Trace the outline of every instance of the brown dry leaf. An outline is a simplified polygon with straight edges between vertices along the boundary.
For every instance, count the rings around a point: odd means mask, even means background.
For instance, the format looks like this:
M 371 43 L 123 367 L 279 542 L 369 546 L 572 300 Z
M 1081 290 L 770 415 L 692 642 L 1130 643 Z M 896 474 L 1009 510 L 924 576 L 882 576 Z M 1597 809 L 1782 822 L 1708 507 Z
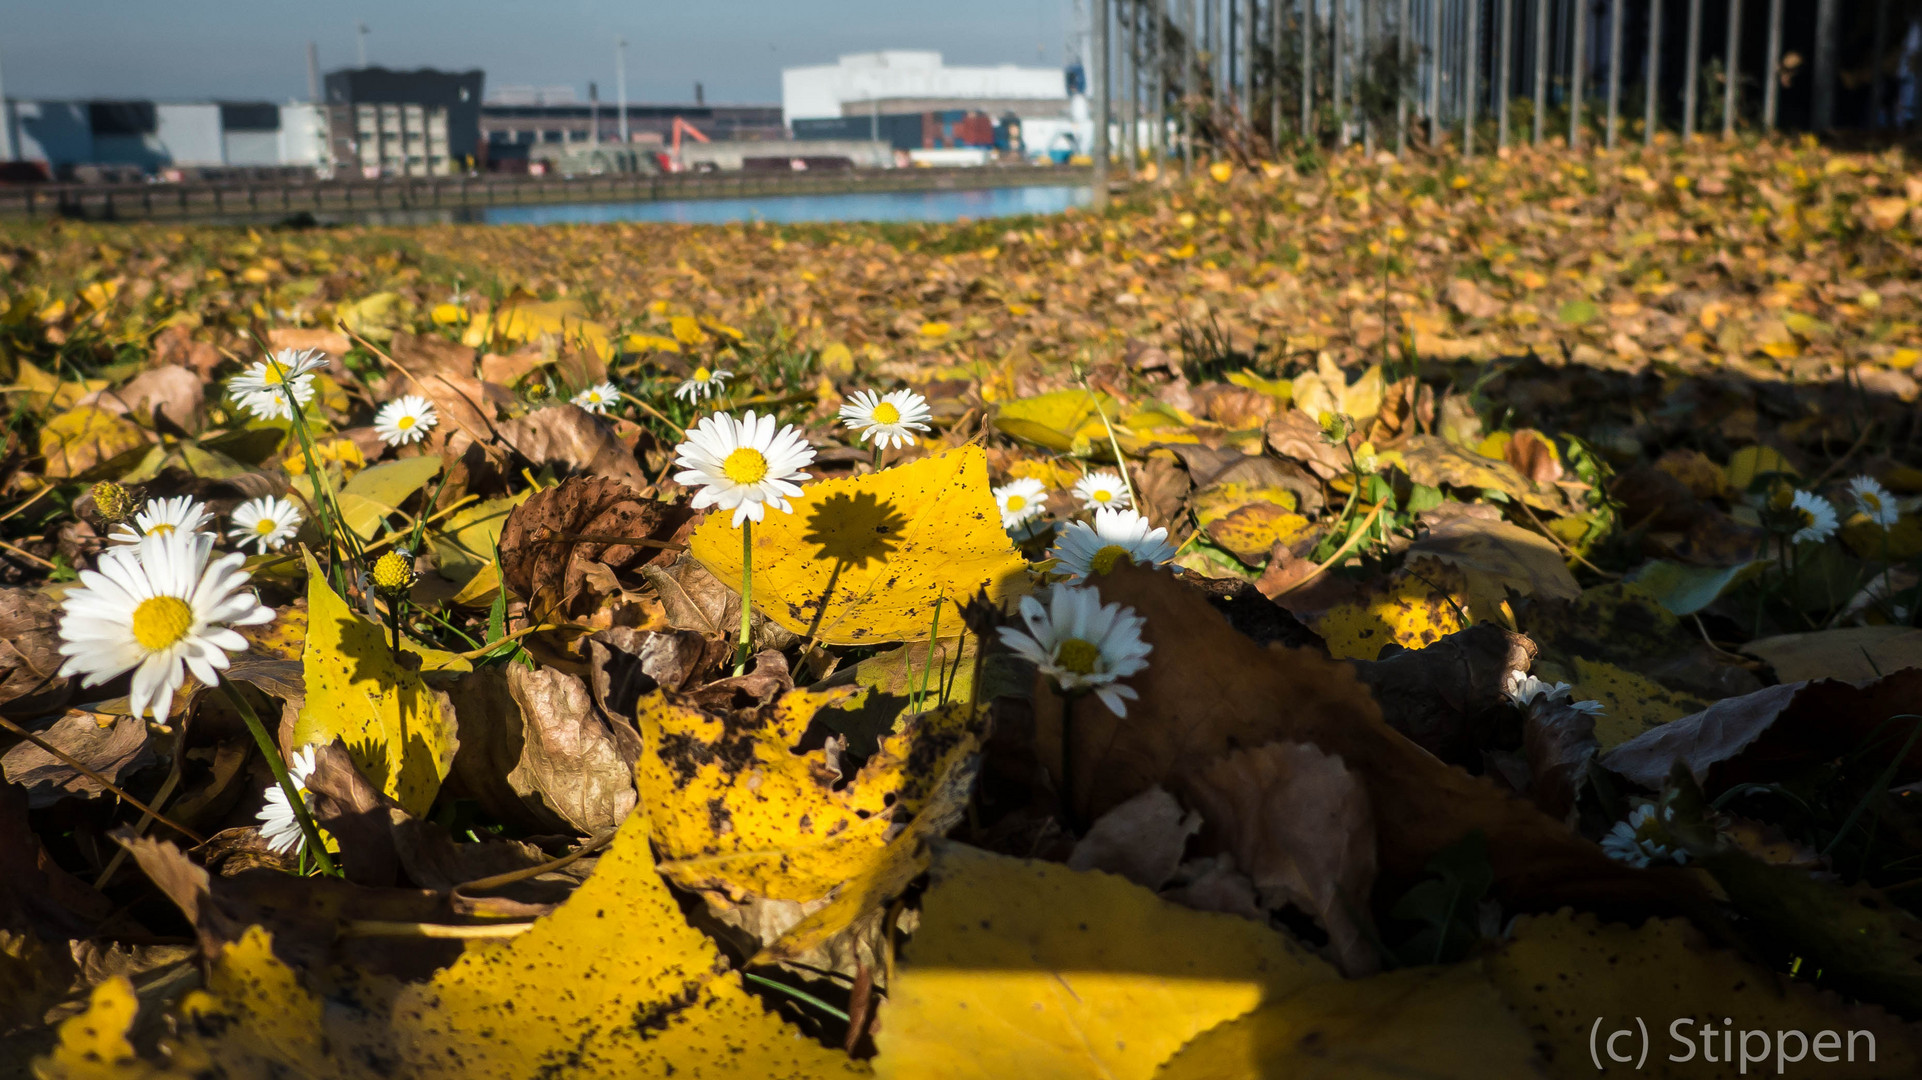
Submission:
M 1553 442 L 1540 432 L 1529 428 L 1515 430 L 1503 449 L 1504 457 L 1522 475 L 1539 485 L 1550 485 L 1562 479 L 1564 471 L 1559 454 Z
M 548 467 L 562 473 L 614 480 L 638 492 L 652 490 L 652 483 L 636 459 L 633 449 L 618 438 L 614 428 L 606 421 L 569 402 L 545 407 L 498 426 L 499 440 L 537 468 Z
M 556 668 L 529 669 L 519 664 L 482 668 L 463 677 L 450 692 L 461 720 L 461 745 L 454 762 L 454 773 L 463 787 L 492 815 L 539 830 L 597 834 L 617 827 L 637 805 L 633 766 L 640 750 L 637 734 L 623 723 L 605 720 L 593 707 L 584 682 Z
M 1540 1076 L 1534 1044 L 1487 979 L 1470 964 L 1452 968 L 1407 970 L 1309 988 L 1202 1033 L 1155 1073 L 1155 1080 L 1406 1080 L 1532 1080 Z
M 936 844 L 931 886 L 923 899 L 920 926 L 910 941 L 878 1021 L 876 1075 L 921 1080 L 1106 1077 L 1112 1080 L 1148 1080 L 1160 1063 L 1198 1033 L 1298 989 L 1333 986 L 1334 972 L 1291 939 L 1249 919 L 1182 909 L 1117 876 L 1002 856 L 946 842 Z
M 568 623 L 595 613 L 609 597 L 595 585 L 589 569 L 598 566 L 618 572 L 650 564 L 663 565 L 674 560 L 667 547 L 693 515 L 684 505 L 648 499 L 617 477 L 575 477 L 535 494 L 509 514 L 500 535 L 500 564 L 504 583 L 526 603 L 533 622 Z
M 1460 517 L 1441 523 L 1407 549 L 1408 560 L 1431 559 L 1458 567 L 1466 580 L 1470 610 L 1479 618 L 1494 618 L 1511 590 L 1524 598 L 1547 600 L 1573 600 L 1581 595 L 1581 588 L 1567 567 L 1561 550 L 1546 537 L 1506 522 Z
M 312 799 L 311 808 L 316 823 L 334 843 L 335 858 L 347 879 L 362 885 L 390 886 L 396 883 L 399 865 L 392 834 L 395 823 L 408 817 L 405 812 L 360 773 L 342 741 L 337 741 L 314 748 L 314 768 L 302 786 Z
M 37 734 L 45 741 L 118 785 L 124 777 L 156 762 L 144 719 L 73 710 Z M 30 742 L 23 740 L 0 758 L 6 781 L 27 789 L 30 808 L 41 809 L 66 798 L 94 798 L 106 792 L 104 786 Z
M 1483 291 L 1474 280 L 1463 278 L 1454 278 L 1449 281 L 1444 293 L 1449 305 L 1464 315 L 1477 319 L 1493 319 L 1502 314 L 1506 307 L 1504 303 Z
M 1480 623 L 1421 648 L 1401 651 L 1377 661 L 1351 660 L 1362 681 L 1369 686 L 1388 725 L 1443 760 L 1459 763 L 1474 761 L 1511 709 L 1503 687 L 1510 672 L 1530 670 L 1537 650 L 1531 639 L 1505 630 L 1493 623 Z
M 1347 474 L 1351 465 L 1341 448 L 1328 442 L 1323 436 L 1321 427 L 1315 418 L 1298 409 L 1290 409 L 1269 422 L 1265 429 L 1266 443 L 1276 454 L 1304 465 L 1322 479 L 1327 480 Z
M 1607 752 L 1600 763 L 1641 786 L 1659 790 L 1675 762 L 1684 762 L 1695 779 L 1711 796 L 1739 782 L 1777 782 L 1785 770 L 1825 761 L 1860 750 L 1889 717 L 1913 711 L 1922 694 L 1922 670 L 1907 669 L 1868 683 L 1856 684 L 1829 679 L 1775 686 L 1712 704 L 1706 710 L 1663 725 Z M 1922 778 L 1922 744 L 1916 745 L 1898 770 L 1893 782 L 1898 785 Z
M 1216 836 L 1252 880 L 1263 908 L 1274 909 L 1290 904 L 1313 916 L 1328 933 L 1331 958 L 1347 977 L 1370 974 L 1380 967 L 1367 912 L 1376 871 L 1374 824 L 1366 790 L 1341 760 L 1309 744 L 1277 742 L 1255 749 L 1237 751 L 1191 773 L 1185 786 Z
M 689 553 L 682 552 L 668 565 L 646 565 L 641 568 L 642 575 L 654 588 L 669 626 L 731 641 L 738 636 L 741 603 L 738 591 L 721 581 Z M 765 616 L 758 607 L 750 612 L 750 633 L 753 650 L 783 649 L 799 639 L 797 635 Z
M 39 590 L 27 588 L 0 588 L 0 711 L 24 716 L 38 715 L 57 708 L 68 692 L 69 680 L 57 674 L 65 659 L 59 652 L 59 603 Z
M 1342 760 L 1366 788 L 1377 824 L 1377 848 L 1382 874 L 1391 881 L 1413 881 L 1433 854 L 1477 828 L 1485 832 L 1501 896 L 1526 905 L 1695 902 L 1692 887 L 1627 869 L 1532 806 L 1435 758 L 1384 724 L 1378 707 L 1352 668 L 1304 649 L 1260 646 L 1234 631 L 1201 595 L 1169 575 L 1123 566 L 1103 580 L 1102 599 L 1131 607 L 1147 621 L 1142 637 L 1154 647 L 1148 669 L 1127 680 L 1141 696 L 1125 720 L 1114 717 L 1091 696 L 1079 701 L 1075 718 L 1075 803 L 1084 821 L 1158 782 L 1180 792 L 1183 778 L 1234 748 L 1284 741 L 1308 743 Z M 1045 761 L 1052 761 L 1060 740 L 1056 698 L 1045 694 L 1036 701 L 1038 735 Z
M 337 360 L 346 356 L 352 347 L 352 343 L 346 334 L 336 329 L 292 327 L 281 326 L 270 329 L 267 336 L 269 345 L 275 352 L 283 349 L 306 350 L 318 350 Z
M 1152 890 L 1158 890 L 1174 876 L 1190 838 L 1202 828 L 1201 815 L 1183 810 L 1179 802 L 1158 784 L 1113 808 L 1091 824 L 1086 834 L 1077 842 L 1066 864 L 1072 870 L 1099 870 L 1115 874 Z
M 1747 642 L 1740 650 L 1769 662 L 1779 680 L 1786 683 L 1822 678 L 1856 681 L 1872 679 L 1904 669 L 1922 667 L 1922 628 L 1903 626 L 1863 626 L 1780 635 Z
M 1504 946 L 1482 962 L 1489 977 L 1535 1038 L 1548 1062 L 1548 1074 L 1561 1080 L 1595 1076 L 1593 1049 L 1598 1020 L 1602 1037 L 1625 1027 L 1636 1033 L 1635 1017 L 1646 1018 L 1651 1051 L 1633 1074 L 1669 1078 L 1732 1077 L 1774 1071 L 1773 1054 L 1765 1067 L 1729 1061 L 1718 1036 L 1713 1047 L 1721 1067 L 1705 1061 L 1703 1032 L 1731 1030 L 1723 1022 L 1733 1017 L 1735 1031 L 1797 1031 L 1811 1037 L 1823 1029 L 1873 1031 L 1877 1047 L 1876 1062 L 1840 1060 L 1813 1066 L 1822 1075 L 1874 1078 L 1918 1075 L 1922 1068 L 1914 1034 L 1895 1018 L 1871 1006 L 1845 1006 L 1835 996 L 1780 977 L 1731 953 L 1711 947 L 1699 932 L 1683 920 L 1650 920 L 1637 927 L 1601 922 L 1591 915 L 1566 912 L 1519 918 Z M 1693 1046 L 1690 1055 L 1673 1039 L 1671 1025 L 1681 1022 Z M 1617 1050 L 1640 1052 L 1639 1033 L 1620 1039 Z
M 1523 746 L 1530 773 L 1528 793 L 1535 804 L 1551 817 L 1566 820 L 1575 803 L 1589 764 L 1599 750 L 1595 717 L 1582 710 L 1573 709 L 1565 699 L 1556 704 L 1536 706 L 1530 710 L 1524 722 Z
M 1522 501 L 1534 509 L 1559 512 L 1565 507 L 1565 500 L 1558 489 L 1550 487 L 1539 488 L 1506 461 L 1488 458 L 1456 446 L 1438 436 L 1412 434 L 1401 450 L 1405 471 L 1415 483 L 1433 487 L 1451 487 L 1470 491 L 1495 490 L 1512 499 Z
M 189 435 L 198 433 L 205 421 L 205 399 L 206 383 L 200 375 L 185 367 L 173 364 L 164 364 L 144 370 L 122 387 L 98 391 L 81 400 L 80 404 L 95 406 L 120 415 L 131 415 L 137 420 L 151 426 L 169 425 L 174 432 Z

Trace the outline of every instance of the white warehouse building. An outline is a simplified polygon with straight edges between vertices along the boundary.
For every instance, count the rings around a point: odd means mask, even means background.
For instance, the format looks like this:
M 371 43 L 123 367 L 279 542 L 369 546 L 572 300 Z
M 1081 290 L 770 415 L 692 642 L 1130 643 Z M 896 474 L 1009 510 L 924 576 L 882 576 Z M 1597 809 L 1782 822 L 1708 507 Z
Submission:
M 782 73 L 783 122 L 791 125 L 795 120 L 966 109 L 997 113 L 1011 112 L 1022 118 L 1066 116 L 1068 105 L 1066 79 L 1061 69 L 1014 66 L 945 66 L 939 51 L 888 50 L 839 56 L 837 63 L 787 68 Z

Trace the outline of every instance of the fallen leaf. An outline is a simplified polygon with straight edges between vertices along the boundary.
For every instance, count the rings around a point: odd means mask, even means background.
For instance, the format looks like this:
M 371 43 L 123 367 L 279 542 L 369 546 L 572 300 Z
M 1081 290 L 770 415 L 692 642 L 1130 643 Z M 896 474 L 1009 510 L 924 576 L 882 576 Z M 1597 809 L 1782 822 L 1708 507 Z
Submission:
M 1177 800 L 1160 786 L 1153 786 L 1102 814 L 1076 844 L 1066 864 L 1072 871 L 1098 870 L 1115 874 L 1151 890 L 1159 890 L 1177 871 L 1189 839 L 1202 827 L 1201 815 L 1183 809 Z
M 44 473 L 49 479 L 86 480 L 114 476 L 135 464 L 149 450 L 148 434 L 132 422 L 104 409 L 91 406 L 78 406 L 49 419 L 40 430 L 38 452 L 44 463 Z
M 1098 395 L 1082 389 L 1066 389 L 1033 397 L 1000 402 L 996 408 L 994 421 L 997 429 L 1008 436 L 1056 451 L 1086 453 L 1097 447 L 1106 448 L 1107 433 L 1099 414 L 1104 411 L 1111 425 L 1118 422 L 1120 413 L 1116 399 L 1104 394 Z
M 361 773 L 413 815 L 425 817 L 454 760 L 457 746 L 454 717 L 414 671 L 400 665 L 389 650 L 386 631 L 355 613 L 331 588 L 317 563 L 310 554 L 304 557 L 308 575 L 307 607 L 309 632 L 302 651 L 306 700 L 292 731 L 293 747 L 343 740 Z
M 978 447 L 964 447 L 869 475 L 815 482 L 791 502 L 793 513 L 772 513 L 752 530 L 754 603 L 770 618 L 788 631 L 832 645 L 921 640 L 929 636 L 938 599 L 950 608 L 985 592 L 990 602 L 1000 604 L 1027 589 L 1026 564 L 1005 533 L 988 482 L 984 455 Z M 742 578 L 742 536 L 725 514 L 710 515 L 690 536 L 690 551 L 719 580 L 731 586 Z
M 0 588 L 0 710 L 12 715 L 38 716 L 62 706 L 71 682 L 58 673 L 66 658 L 59 653 L 59 602 L 40 590 L 27 588 Z
M 1295 610 L 1295 614 L 1325 640 L 1330 654 L 1338 659 L 1376 660 L 1389 645 L 1419 651 L 1465 628 L 1463 613 L 1465 595 L 1459 600 L 1442 586 L 1460 581 L 1458 573 L 1418 575 L 1404 567 L 1384 581 L 1373 583 L 1356 598 L 1340 601 L 1320 611 Z
M 1847 681 L 1864 681 L 1909 668 L 1922 667 L 1922 628 L 1902 626 L 1864 626 L 1780 635 L 1754 640 L 1742 646 L 1742 651 L 1767 661 L 1783 683 L 1823 678 Z
M 456 683 L 450 693 L 461 727 L 460 748 L 451 766 L 462 787 L 492 815 L 540 832 L 569 832 L 592 836 L 616 828 L 637 805 L 634 764 L 640 750 L 638 734 L 626 725 L 605 720 L 594 710 L 587 687 L 579 678 L 554 668 L 530 669 L 518 664 L 481 668 Z
M 1465 578 L 1470 611 L 1492 618 L 1511 592 L 1525 598 L 1548 600 L 1573 600 L 1581 595 L 1581 588 L 1567 568 L 1562 551 L 1547 538 L 1504 521 L 1459 517 L 1438 525 L 1407 549 L 1408 560 L 1430 559 L 1457 567 Z
M 1155 1080 L 1259 1080 L 1270 1077 L 1320 1078 L 1506 1080 L 1539 1077 L 1535 1045 L 1486 978 L 1469 965 L 1449 969 L 1414 969 L 1312 987 L 1222 1024 L 1198 1036 L 1154 1074 Z
M 620 572 L 674 561 L 668 547 L 692 515 L 685 505 L 648 499 L 620 479 L 596 476 L 571 478 L 534 495 L 509 513 L 500 531 L 500 565 L 506 586 L 528 604 L 530 617 L 539 622 L 567 623 L 596 612 L 607 598 L 588 576 L 593 565 Z
M 1182 909 L 1117 876 L 996 855 L 946 842 L 936 846 L 931 885 L 924 897 L 920 926 L 909 943 L 878 1021 L 876 1076 L 925 1078 L 1084 1077 L 1148 1080 L 1163 1061 L 1200 1032 L 1301 988 L 1333 985 L 1334 972 L 1286 937 L 1248 919 Z
M 1450 444 L 1439 436 L 1416 434 L 1409 437 L 1401 452 L 1406 472 L 1413 482 L 1431 487 L 1449 487 L 1477 492 L 1491 490 L 1536 509 L 1560 512 L 1566 503 L 1554 488 L 1539 488 L 1504 460 L 1490 459 Z
M 111 716 L 74 709 L 38 733 L 42 739 L 118 785 L 122 778 L 156 762 L 144 719 L 131 716 Z M 106 792 L 104 786 L 32 743 L 23 740 L 0 758 L 6 781 L 27 789 L 29 808 L 42 809 L 66 798 L 94 798 Z
M 1459 764 L 1478 763 L 1482 747 L 1489 745 L 1496 727 L 1508 721 L 1511 707 L 1503 689 L 1511 672 L 1530 670 L 1537 650 L 1534 643 L 1493 623 L 1480 623 L 1417 649 L 1405 649 L 1376 661 L 1350 661 L 1379 704 L 1386 723 L 1442 760 Z
M 1316 919 L 1328 934 L 1331 958 L 1348 978 L 1378 971 L 1381 962 L 1369 940 L 1375 936 L 1367 912 L 1376 870 L 1373 819 L 1366 790 L 1341 760 L 1305 743 L 1278 742 L 1233 753 L 1191 773 L 1185 788 L 1241 869 L 1253 880 L 1262 907 L 1274 910 L 1290 903 Z
M 497 426 L 499 440 L 536 469 L 550 468 L 561 474 L 615 480 L 638 492 L 653 490 L 654 485 L 637 460 L 633 450 L 617 436 L 613 427 L 605 420 L 569 402 L 542 408 Z

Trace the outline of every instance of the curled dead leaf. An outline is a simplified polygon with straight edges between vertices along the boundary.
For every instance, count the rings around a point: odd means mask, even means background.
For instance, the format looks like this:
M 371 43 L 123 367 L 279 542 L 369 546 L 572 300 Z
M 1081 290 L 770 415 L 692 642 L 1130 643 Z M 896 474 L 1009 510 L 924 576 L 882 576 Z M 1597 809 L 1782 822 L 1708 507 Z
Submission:
M 504 583 L 528 605 L 529 617 L 535 622 L 567 623 L 593 614 L 608 598 L 603 579 L 590 574 L 591 567 L 624 572 L 650 564 L 664 565 L 674 560 L 669 547 L 693 516 L 685 505 L 648 499 L 618 477 L 575 477 L 535 494 L 509 514 L 500 534 L 500 564 Z

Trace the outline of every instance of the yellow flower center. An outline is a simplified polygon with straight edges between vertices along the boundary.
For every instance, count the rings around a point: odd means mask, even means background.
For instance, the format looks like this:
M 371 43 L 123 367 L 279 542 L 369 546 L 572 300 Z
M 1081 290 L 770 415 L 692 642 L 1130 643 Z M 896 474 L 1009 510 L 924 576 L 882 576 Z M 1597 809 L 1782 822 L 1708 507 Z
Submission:
M 263 384 L 269 387 L 281 386 L 286 384 L 286 370 L 275 361 L 267 361 L 262 377 Z
M 413 575 L 412 559 L 397 552 L 389 552 L 379 557 L 374 566 L 372 576 L 375 586 L 380 589 L 392 591 L 408 588 L 413 582 Z
M 1025 508 L 1028 503 L 1028 499 L 1021 495 L 1016 494 L 1008 496 L 1006 505 L 1009 512 L 1017 512 Z
M 694 381 L 704 383 L 710 381 L 713 377 L 711 371 L 704 367 L 698 367 L 694 373 L 693 378 Z
M 1883 508 L 1882 500 L 1877 494 L 1870 492 L 1864 492 L 1860 494 L 1860 499 L 1866 509 L 1871 513 L 1880 513 Z
M 272 518 L 268 517 L 264 517 L 259 520 L 254 528 L 257 534 L 264 536 L 272 534 L 277 529 L 277 522 Z
M 889 425 L 898 424 L 901 419 L 901 414 L 898 408 L 892 403 L 884 401 L 875 406 L 871 414 L 874 423 L 882 425 Z
M 1107 545 L 1096 552 L 1090 560 L 1090 567 L 1093 574 L 1104 575 L 1110 573 L 1121 560 L 1132 561 L 1127 550 L 1120 545 Z
M 185 600 L 172 596 L 155 596 L 142 601 L 133 612 L 132 629 L 134 638 L 141 647 L 149 652 L 157 652 L 168 648 L 188 635 L 194 620 L 193 610 Z
M 414 415 L 402 415 L 396 421 L 396 427 L 401 430 L 408 430 L 415 426 L 417 419 Z
M 165 522 L 159 522 L 149 527 L 146 531 L 146 535 L 170 535 L 176 532 L 176 527 L 173 523 Z
M 731 452 L 723 462 L 722 470 L 727 479 L 737 484 L 746 485 L 758 483 L 765 479 L 769 472 L 768 460 L 760 451 L 749 447 L 741 447 Z
M 1091 496 L 1094 501 L 1105 504 L 1113 499 L 1115 493 L 1106 489 L 1097 489 L 1092 492 Z
M 1071 638 L 1062 642 L 1056 650 L 1056 662 L 1058 666 L 1067 671 L 1084 676 L 1093 673 L 1100 654 L 1099 648 L 1088 641 L 1076 638 Z

